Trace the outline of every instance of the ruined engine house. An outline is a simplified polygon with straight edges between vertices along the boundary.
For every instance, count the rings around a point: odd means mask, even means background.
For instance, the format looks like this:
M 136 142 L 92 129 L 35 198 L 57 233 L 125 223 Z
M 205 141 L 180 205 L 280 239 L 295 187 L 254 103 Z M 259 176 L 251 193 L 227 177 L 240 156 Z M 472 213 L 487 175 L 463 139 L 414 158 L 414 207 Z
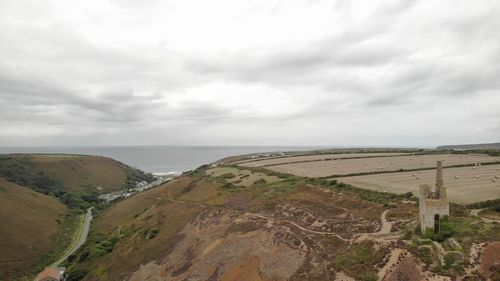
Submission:
M 446 188 L 444 187 L 443 172 L 442 161 L 437 161 L 436 183 L 434 187 L 430 187 L 429 185 L 421 185 L 419 192 L 419 214 L 420 226 L 422 233 L 425 233 L 427 229 L 432 229 L 435 233 L 439 233 L 440 229 L 440 220 L 444 217 L 449 215 L 449 202 L 447 196 Z

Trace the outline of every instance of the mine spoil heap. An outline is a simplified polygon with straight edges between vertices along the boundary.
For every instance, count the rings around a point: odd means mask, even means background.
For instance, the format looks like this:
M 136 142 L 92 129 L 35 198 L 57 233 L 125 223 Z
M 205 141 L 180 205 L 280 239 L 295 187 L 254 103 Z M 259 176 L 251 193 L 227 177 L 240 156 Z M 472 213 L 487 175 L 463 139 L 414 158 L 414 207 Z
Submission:
M 421 185 L 419 192 L 419 214 L 420 226 L 422 233 L 425 233 L 427 229 L 432 229 L 435 233 L 439 233 L 440 229 L 440 220 L 444 217 L 449 215 L 449 202 L 447 198 L 447 194 L 443 179 L 443 170 L 442 161 L 437 161 L 436 184 L 433 188 L 427 185 Z

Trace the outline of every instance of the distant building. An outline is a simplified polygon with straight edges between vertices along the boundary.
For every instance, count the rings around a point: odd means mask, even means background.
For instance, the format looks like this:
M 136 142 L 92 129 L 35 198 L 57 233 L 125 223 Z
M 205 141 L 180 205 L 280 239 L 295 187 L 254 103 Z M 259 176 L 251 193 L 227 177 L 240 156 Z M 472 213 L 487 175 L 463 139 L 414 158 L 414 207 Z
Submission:
M 61 281 L 65 280 L 64 275 L 65 269 L 61 267 L 46 267 L 43 271 L 38 274 L 35 280 L 36 281 Z
M 420 185 L 419 202 L 419 216 L 421 232 L 425 233 L 427 229 L 432 229 L 437 234 L 440 230 L 440 219 L 449 215 L 449 202 L 447 196 L 446 188 L 444 186 L 443 174 L 442 161 L 437 161 L 436 184 L 434 189 L 427 185 Z

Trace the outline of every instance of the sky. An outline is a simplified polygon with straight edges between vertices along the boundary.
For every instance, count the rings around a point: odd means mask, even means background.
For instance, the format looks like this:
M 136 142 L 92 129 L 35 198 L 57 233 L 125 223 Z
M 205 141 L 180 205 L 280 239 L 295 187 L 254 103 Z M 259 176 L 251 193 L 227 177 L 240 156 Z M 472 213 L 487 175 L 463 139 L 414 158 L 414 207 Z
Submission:
M 428 147 L 445 144 L 500 142 L 500 1 L 396 0 L 392 1 L 304 0 L 213 0 L 143 1 L 119 0 L 53 1 L 0 0 L 0 146 L 95 145 L 287 145 Z

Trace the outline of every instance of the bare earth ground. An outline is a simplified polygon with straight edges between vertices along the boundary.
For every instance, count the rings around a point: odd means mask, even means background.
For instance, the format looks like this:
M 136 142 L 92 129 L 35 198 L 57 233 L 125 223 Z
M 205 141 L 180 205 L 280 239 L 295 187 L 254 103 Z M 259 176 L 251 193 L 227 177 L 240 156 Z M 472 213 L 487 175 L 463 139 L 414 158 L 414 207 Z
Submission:
M 456 203 L 465 204 L 487 200 L 496 198 L 500 198 L 500 165 L 481 165 L 483 166 L 471 167 L 449 168 L 444 169 L 444 179 L 450 201 Z M 396 193 L 401 193 L 412 192 L 418 195 L 418 187 L 423 184 L 433 185 L 435 182 L 435 170 L 425 170 L 427 171 L 407 172 L 369 175 L 339 178 L 339 180 L 345 183 L 361 188 Z M 499 178 L 494 183 L 495 175 Z
M 355 195 L 343 193 L 345 189 L 314 185 L 304 179 L 270 176 L 265 173 L 231 167 L 218 167 L 183 176 L 169 183 L 117 203 L 98 217 L 93 230 L 109 235 L 118 233 L 121 237 L 109 254 L 82 262 L 79 266 L 90 271 L 83 281 L 153 280 L 228 281 L 253 280 L 272 281 L 327 280 L 416 280 L 447 281 L 451 278 L 430 272 L 441 250 L 435 250 L 432 243 L 424 244 L 425 249 L 430 249 L 430 261 L 423 259 L 419 251 L 418 237 L 413 235 L 417 225 L 417 206 L 411 201 L 407 201 L 385 204 L 365 200 Z M 473 233 L 464 237 L 471 243 L 481 235 L 490 241 L 496 226 L 491 222 L 482 222 L 479 218 L 472 216 L 462 220 L 460 235 L 474 224 Z M 273 179 L 266 184 L 254 184 L 253 180 L 239 186 L 226 184 L 251 177 Z M 149 239 L 149 231 L 155 228 L 157 236 Z M 496 257 L 483 260 L 485 265 Z M 409 233 L 412 239 L 401 239 Z
M 493 280 L 500 280 L 500 242 L 498 241 L 496 242 L 490 243 L 486 245 L 481 256 L 481 266 L 480 270 L 484 275 L 489 277 Z M 496 274 L 496 278 L 491 277 Z
M 286 226 L 275 225 L 259 218 L 241 217 L 236 213 L 216 211 L 212 212 L 208 211 L 203 213 L 193 222 L 186 227 L 181 233 L 184 239 L 177 243 L 173 250 L 161 264 L 162 271 L 148 273 L 150 266 L 142 267 L 129 279 L 139 281 L 159 274 L 168 280 L 265 280 L 276 278 L 280 280 L 286 280 L 300 267 L 305 258 L 305 254 L 298 250 L 301 245 L 287 245 L 282 236 L 289 232 Z
M 355 158 L 382 156 L 408 155 L 410 153 L 343 153 L 341 154 L 331 154 L 313 155 L 309 155 L 289 157 L 283 157 L 270 159 L 254 160 L 247 160 L 236 162 L 235 163 L 241 166 L 250 167 L 260 167 L 270 165 L 276 165 L 280 164 L 301 162 L 308 161 L 326 161 L 334 159 Z
M 368 158 L 322 161 L 298 163 L 279 165 L 267 167 L 269 169 L 278 172 L 287 173 L 307 177 L 324 177 L 376 172 L 397 171 L 401 169 L 419 169 L 435 167 L 437 161 L 442 159 L 444 167 L 448 166 L 492 162 L 500 161 L 500 157 L 495 157 L 479 155 L 440 154 L 436 155 L 398 156 L 390 157 Z

